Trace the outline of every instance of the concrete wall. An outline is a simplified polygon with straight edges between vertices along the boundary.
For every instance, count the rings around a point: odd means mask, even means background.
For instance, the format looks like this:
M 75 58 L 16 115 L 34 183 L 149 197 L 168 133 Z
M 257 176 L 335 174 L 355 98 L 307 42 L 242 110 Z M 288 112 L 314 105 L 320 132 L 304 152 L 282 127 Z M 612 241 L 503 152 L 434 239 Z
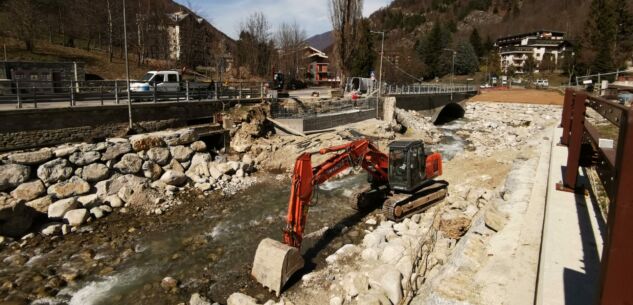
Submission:
M 334 115 L 322 116 L 299 119 L 277 119 L 275 120 L 294 130 L 299 132 L 306 133 L 313 131 L 324 130 L 351 123 L 353 123 L 377 117 L 375 108 L 370 110 L 365 110 L 357 112 L 336 114 Z
M 406 95 L 394 96 L 396 99 L 396 107 L 406 110 L 414 110 L 419 112 L 435 121 L 438 117 L 446 105 L 455 104 L 463 105 L 463 103 L 477 93 L 454 93 L 451 101 L 451 93 L 444 94 L 424 95 Z
M 128 105 L 113 105 L 111 106 L 40 109 L 23 109 L 0 112 L 0 151 L 5 151 L 55 145 L 68 142 L 92 141 L 109 137 L 115 137 L 125 135 L 128 130 Z M 134 123 L 134 131 L 138 133 L 155 131 L 170 128 L 182 127 L 194 122 L 199 123 L 210 122 L 215 113 L 222 111 L 222 103 L 229 104 L 224 107 L 233 106 L 238 101 L 223 101 L 221 102 L 205 102 L 141 104 L 133 105 L 132 115 Z M 241 103 L 253 103 L 261 100 L 249 100 Z

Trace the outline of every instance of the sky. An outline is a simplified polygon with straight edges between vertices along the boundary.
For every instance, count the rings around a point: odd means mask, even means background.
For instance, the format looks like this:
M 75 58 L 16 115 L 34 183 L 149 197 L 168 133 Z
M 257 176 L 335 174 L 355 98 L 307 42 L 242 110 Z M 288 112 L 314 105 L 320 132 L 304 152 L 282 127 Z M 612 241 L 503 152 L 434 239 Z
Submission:
M 180 3 L 187 6 L 191 5 L 196 12 L 207 19 L 217 28 L 234 39 L 239 36 L 239 25 L 251 14 L 259 11 L 263 12 L 273 26 L 273 32 L 283 22 L 298 22 L 306 32 L 308 37 L 332 30 L 328 15 L 328 0 L 175 0 Z M 366 17 L 380 8 L 389 4 L 393 0 L 364 0 L 364 13 Z

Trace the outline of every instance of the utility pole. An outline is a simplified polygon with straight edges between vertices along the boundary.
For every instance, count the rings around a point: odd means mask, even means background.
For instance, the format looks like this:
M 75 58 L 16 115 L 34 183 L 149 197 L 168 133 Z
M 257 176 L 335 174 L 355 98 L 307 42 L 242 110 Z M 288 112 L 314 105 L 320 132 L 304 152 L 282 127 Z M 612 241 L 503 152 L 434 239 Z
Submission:
M 452 102 L 453 100 L 454 85 L 455 67 L 455 63 L 456 51 L 452 49 L 446 48 L 443 50 L 452 52 L 452 64 L 451 83 L 451 94 L 450 98 Z
M 383 31 L 372 31 L 370 32 L 376 34 L 380 34 L 382 35 L 381 48 L 381 55 L 379 73 L 379 88 L 378 97 L 381 97 L 382 95 L 382 70 L 383 66 L 384 48 L 384 44 L 385 32 Z
M 4 54 L 4 60 L 6 63 L 7 59 L 7 55 L 6 44 L 3 44 Z
M 127 31 L 126 14 L 126 0 L 123 0 L 123 13 L 124 43 L 125 63 L 126 73 L 127 95 L 128 102 L 129 130 L 132 130 L 133 126 L 132 113 L 130 85 L 129 67 L 128 56 Z

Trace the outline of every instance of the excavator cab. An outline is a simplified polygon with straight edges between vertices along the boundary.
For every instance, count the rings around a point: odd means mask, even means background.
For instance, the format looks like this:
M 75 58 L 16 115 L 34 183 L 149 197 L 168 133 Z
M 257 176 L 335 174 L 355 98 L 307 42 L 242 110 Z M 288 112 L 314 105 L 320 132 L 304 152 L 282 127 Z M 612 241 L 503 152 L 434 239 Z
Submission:
M 401 192 L 411 193 L 418 189 L 427 182 L 427 180 L 434 177 L 427 177 L 427 156 L 424 149 L 424 144 L 420 141 L 394 141 L 389 146 L 389 171 L 388 169 L 390 189 Z

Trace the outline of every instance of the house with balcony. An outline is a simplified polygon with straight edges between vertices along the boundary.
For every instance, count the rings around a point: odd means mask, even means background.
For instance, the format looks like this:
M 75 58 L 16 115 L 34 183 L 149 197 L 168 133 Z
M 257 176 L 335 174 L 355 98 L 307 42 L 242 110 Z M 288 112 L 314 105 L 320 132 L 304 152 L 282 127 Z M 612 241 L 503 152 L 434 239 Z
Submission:
M 543 30 L 503 37 L 496 40 L 495 46 L 498 50 L 500 57 L 502 71 L 506 73 L 513 71 L 518 74 L 523 74 L 525 63 L 531 55 L 536 63 L 536 74 L 542 70 L 551 70 L 555 71 L 560 69 L 560 65 L 565 56 L 571 56 L 571 44 L 565 38 L 565 33 L 556 31 Z
M 329 81 L 329 57 L 322 51 L 310 46 L 305 46 L 305 57 L 307 61 L 308 65 L 306 76 L 306 81 L 313 84 L 318 85 L 321 83 Z

